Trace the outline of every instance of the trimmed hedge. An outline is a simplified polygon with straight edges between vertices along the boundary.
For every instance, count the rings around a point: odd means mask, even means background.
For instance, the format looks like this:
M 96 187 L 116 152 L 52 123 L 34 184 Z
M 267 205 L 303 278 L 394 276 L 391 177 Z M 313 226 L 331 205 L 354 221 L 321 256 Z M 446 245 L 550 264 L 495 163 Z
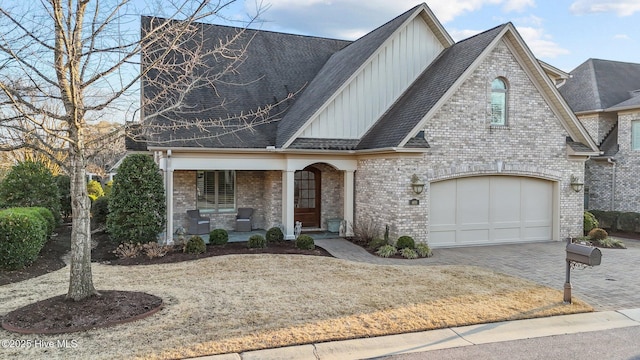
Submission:
M 0 267 L 7 270 L 14 270 L 23 268 L 31 263 L 37 258 L 47 239 L 47 234 L 48 222 L 38 209 L 30 208 L 10 208 L 0 212 Z
M 50 170 L 43 164 L 39 162 L 25 161 L 14 165 L 5 178 L 0 184 L 0 201 L 4 206 L 13 207 L 44 207 L 50 210 L 55 219 L 57 225 L 60 221 L 61 216 L 60 211 L 60 194 L 58 185 Z
M 606 211 L 598 210 L 589 210 L 595 216 L 599 223 L 600 227 L 610 232 L 614 232 L 618 231 L 631 233 L 632 232 L 640 233 L 640 213 L 632 212 Z
M 311 250 L 315 249 L 315 245 L 314 240 L 311 236 L 302 234 L 304 235 L 297 236 L 299 237 L 295 240 L 295 245 L 298 249 L 307 250 Z

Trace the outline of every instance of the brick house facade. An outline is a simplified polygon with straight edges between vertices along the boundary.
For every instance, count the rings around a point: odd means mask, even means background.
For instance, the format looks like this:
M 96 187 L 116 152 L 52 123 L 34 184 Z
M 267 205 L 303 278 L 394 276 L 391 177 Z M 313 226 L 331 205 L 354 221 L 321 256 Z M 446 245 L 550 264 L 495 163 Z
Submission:
M 426 5 L 422 3 L 352 43 L 260 31 L 251 32 L 245 73 L 275 67 L 256 75 L 258 87 L 275 83 L 302 82 L 308 84 L 275 122 L 227 139 L 222 135 L 208 144 L 149 140 L 148 150 L 153 152 L 165 175 L 168 198 L 169 234 L 178 226 L 186 226 L 185 211 L 200 206 L 201 191 L 215 192 L 215 203 L 224 198 L 226 208 L 200 211 L 211 218 L 211 228 L 234 229 L 236 208 L 253 207 L 252 228 L 281 227 L 288 239 L 294 238 L 294 222 L 303 219 L 303 227 L 328 229 L 328 219 L 345 219 L 347 235 L 353 223 L 372 222 L 383 228 L 388 225 L 393 239 L 405 234 L 437 247 L 558 240 L 582 233 L 583 193 L 571 190 L 571 178 L 584 179 L 584 160 L 598 152 L 595 143 L 556 90 L 549 67 L 536 60 L 510 22 L 455 43 Z M 224 36 L 229 27 L 203 25 L 206 37 Z M 282 51 L 283 63 L 260 63 L 264 53 Z M 238 94 L 249 89 L 229 89 L 234 95 L 248 100 L 257 94 Z M 317 51 L 305 60 L 295 46 Z M 425 184 L 423 192 L 413 190 L 414 178 Z M 202 172 L 212 172 L 208 185 L 203 188 Z M 284 98 L 276 90 L 262 101 Z M 496 78 L 503 87 L 495 90 Z M 215 90 L 224 94 L 223 86 Z M 281 43 L 282 49 L 272 48 Z
M 640 178 L 637 173 L 640 168 L 640 91 L 640 64 L 594 59 L 589 59 L 571 72 L 571 78 L 559 89 L 589 133 L 599 146 L 600 155 L 591 157 L 586 163 L 585 178 L 585 204 L 588 209 L 640 212 Z

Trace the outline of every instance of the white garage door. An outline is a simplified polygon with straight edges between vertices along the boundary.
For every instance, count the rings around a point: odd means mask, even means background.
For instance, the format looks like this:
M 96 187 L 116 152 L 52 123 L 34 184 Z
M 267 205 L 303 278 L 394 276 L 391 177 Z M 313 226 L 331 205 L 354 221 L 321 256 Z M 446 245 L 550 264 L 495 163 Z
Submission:
M 553 197 L 553 182 L 531 178 L 503 176 L 483 176 L 457 179 L 432 183 L 430 187 L 430 244 L 435 247 L 540 241 L 552 239 L 553 215 L 552 207 Z

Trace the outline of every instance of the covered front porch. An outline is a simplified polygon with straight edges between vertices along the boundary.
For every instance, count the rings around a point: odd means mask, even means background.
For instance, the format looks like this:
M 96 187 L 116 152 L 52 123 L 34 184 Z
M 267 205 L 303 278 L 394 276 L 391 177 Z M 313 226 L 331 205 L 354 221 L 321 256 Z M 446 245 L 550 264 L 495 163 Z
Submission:
M 301 221 L 304 231 L 312 229 L 325 233 L 337 219 L 344 220 L 349 225 L 353 223 L 354 213 L 354 174 L 358 161 L 348 156 L 291 155 L 279 153 L 229 154 L 167 150 L 154 153 L 164 175 L 167 204 L 167 234 L 174 234 L 179 226 L 188 230 L 187 210 L 199 209 L 202 216 L 209 219 L 209 230 L 220 228 L 227 230 L 239 241 L 247 241 L 249 232 L 236 232 L 236 213 L 239 208 L 252 208 L 251 231 L 263 231 L 272 227 L 281 227 L 286 240 L 295 240 L 295 223 Z M 350 235 L 351 227 L 345 226 L 346 235 Z M 201 235 L 209 235 L 200 230 Z M 169 242 L 175 237 L 166 238 Z

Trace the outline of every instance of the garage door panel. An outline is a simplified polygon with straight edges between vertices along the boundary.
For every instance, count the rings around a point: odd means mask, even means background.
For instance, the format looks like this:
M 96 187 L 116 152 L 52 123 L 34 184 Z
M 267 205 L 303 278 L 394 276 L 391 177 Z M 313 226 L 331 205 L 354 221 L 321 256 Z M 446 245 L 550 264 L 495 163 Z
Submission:
M 439 230 L 435 229 L 437 230 L 432 230 L 430 238 L 430 244 L 439 244 L 440 246 L 455 245 L 456 243 L 456 230 Z
M 480 224 L 486 226 L 489 222 L 489 214 L 488 210 L 490 201 L 489 190 L 490 182 L 488 178 L 468 178 L 457 180 L 457 224 L 462 226 L 467 224 L 478 225 Z
M 437 204 L 437 211 L 433 212 L 430 212 L 430 220 L 433 224 L 444 225 L 448 224 L 453 225 L 455 230 L 456 218 L 456 183 L 447 181 L 448 182 L 441 182 L 432 184 L 430 188 L 431 197 L 430 202 Z
M 496 243 L 509 243 L 546 240 L 552 239 L 553 210 L 553 182 L 531 178 L 507 176 L 484 176 L 450 180 L 431 184 L 430 233 L 430 243 L 435 246 L 474 245 Z
M 496 177 L 492 178 L 490 191 L 491 193 L 491 206 L 490 211 L 492 215 L 492 223 L 518 223 L 518 227 L 521 216 L 521 183 L 518 181 L 513 181 L 512 178 L 505 177 L 505 178 Z
M 459 242 L 471 244 L 477 244 L 488 243 L 490 238 L 489 237 L 489 229 L 474 229 L 472 230 L 460 230 L 457 234 L 456 242 L 460 243 Z

